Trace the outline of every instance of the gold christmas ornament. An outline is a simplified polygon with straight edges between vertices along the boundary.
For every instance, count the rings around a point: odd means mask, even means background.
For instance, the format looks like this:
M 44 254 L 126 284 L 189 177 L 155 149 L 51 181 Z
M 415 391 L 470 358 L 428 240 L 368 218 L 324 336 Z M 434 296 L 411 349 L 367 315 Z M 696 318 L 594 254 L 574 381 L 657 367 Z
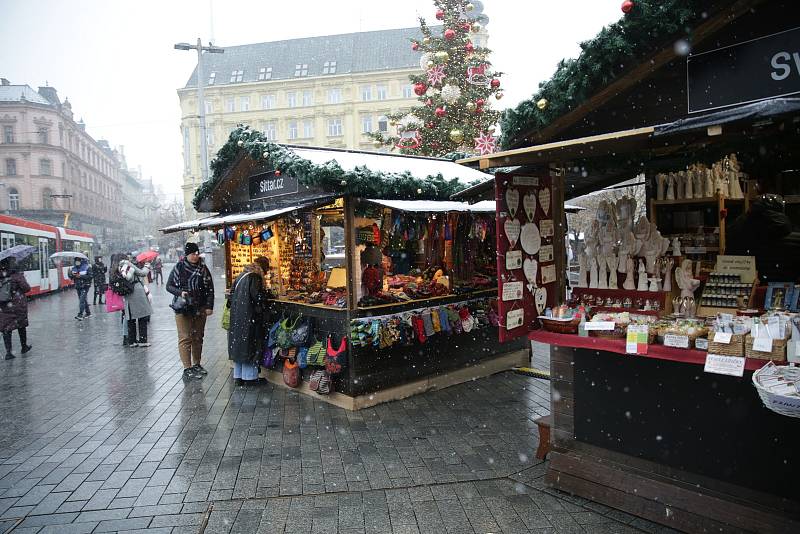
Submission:
M 244 142 L 241 140 L 240 139 L 237 143 L 238 144 L 236 145 L 240 147 L 244 145 Z
M 469 101 L 471 102 L 467 102 L 465 106 L 466 108 L 469 112 L 473 112 L 477 109 L 477 105 L 473 102 Z
M 452 141 L 456 143 L 460 143 L 464 140 L 464 135 L 462 131 L 457 129 L 454 129 L 449 132 L 449 136 Z
M 480 23 L 476 22 L 472 24 L 471 28 L 470 28 L 473 33 L 477 33 L 481 31 L 481 27 Z
M 435 53 L 435 58 L 441 62 L 445 62 L 449 60 L 449 56 L 448 52 L 444 51 L 439 51 Z
M 469 3 L 465 6 L 466 11 L 470 12 L 474 10 L 475 6 L 473 5 L 475 4 Z
M 543 110 L 548 106 L 548 100 L 544 98 L 541 99 L 536 102 L 538 109 Z
M 435 62 L 433 61 L 428 61 L 427 64 L 427 66 L 429 69 L 435 66 Z
M 424 45 L 430 45 L 431 41 L 431 39 L 427 36 L 422 39 L 423 46 Z
M 391 119 L 389 124 L 392 126 L 397 126 L 398 123 L 397 120 L 393 119 Z
M 495 94 L 495 98 L 498 100 L 502 99 L 503 95 L 504 96 L 502 92 L 498 92 Z
M 492 125 L 488 127 L 487 130 L 489 133 L 493 133 L 496 129 L 494 125 Z

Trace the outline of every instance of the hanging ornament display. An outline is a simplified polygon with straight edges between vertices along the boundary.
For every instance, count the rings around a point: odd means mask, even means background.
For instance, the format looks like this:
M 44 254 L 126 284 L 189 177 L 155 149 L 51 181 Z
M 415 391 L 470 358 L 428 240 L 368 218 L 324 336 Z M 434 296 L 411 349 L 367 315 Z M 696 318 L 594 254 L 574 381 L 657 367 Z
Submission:
M 446 111 L 445 109 L 441 107 L 437 107 L 435 111 L 435 115 L 440 118 L 444 117 L 446 115 Z
M 475 142 L 475 147 L 477 151 L 478 149 L 480 155 L 484 155 L 492 153 L 496 151 L 497 145 L 497 138 L 493 136 L 490 132 L 483 132 L 478 137 L 474 138 Z
M 417 51 L 419 48 L 419 43 L 415 41 L 416 42 L 413 42 L 411 46 L 412 50 Z
M 421 144 L 421 140 L 420 136 L 419 131 L 415 130 L 404 132 L 395 146 L 400 149 L 413 149 L 418 148 Z
M 443 86 L 441 92 L 442 99 L 449 104 L 453 104 L 460 98 L 461 94 L 460 88 L 454 85 L 448 84 Z
M 440 9 L 438 9 L 435 15 L 437 20 L 443 20 L 445 16 L 445 14 L 444 10 Z
M 456 32 L 452 29 L 448 28 L 448 29 L 444 31 L 444 38 L 449 41 L 453 40 L 456 36 Z
M 478 108 L 477 104 L 474 102 L 469 101 L 465 105 L 467 111 L 471 112 L 475 112 Z
M 548 100 L 544 98 L 539 99 L 536 104 L 539 110 L 544 110 L 548 105 Z
M 629 0 L 626 0 L 622 3 L 621 8 L 622 12 L 626 14 L 630 13 L 633 9 L 635 5 L 633 1 Z
M 490 83 L 491 87 L 495 89 L 500 87 L 501 82 L 500 81 L 500 80 L 496 78 L 492 78 Z
M 426 46 L 430 45 L 431 41 L 430 37 L 426 36 L 422 39 L 422 44 Z
M 459 144 L 463 141 L 464 137 L 464 135 L 462 131 L 458 129 L 454 129 L 449 132 L 449 136 L 452 141 Z
M 414 91 L 418 96 L 422 96 L 427 91 L 428 87 L 423 83 L 419 82 L 414 85 Z
M 449 53 L 445 51 L 437 51 L 434 55 L 435 59 L 439 61 L 440 62 L 445 62 L 449 60 Z
M 445 75 L 444 65 L 435 65 L 426 71 L 428 82 L 431 85 L 439 85 L 444 81 Z
M 498 92 L 494 95 L 497 100 L 498 100 L 502 99 L 504 95 L 502 92 Z
M 481 86 L 486 86 L 488 82 L 488 79 L 485 72 L 486 70 L 486 65 L 467 67 L 467 80 L 469 84 Z
M 427 68 L 428 63 L 432 61 L 433 57 L 434 56 L 430 53 L 426 52 L 421 55 L 419 65 L 422 70 L 426 70 Z
M 474 46 L 472 42 L 470 41 L 468 41 L 465 46 L 465 50 L 469 53 L 472 53 L 474 50 Z
M 485 104 L 485 100 L 482 98 L 478 98 L 476 101 L 476 105 L 479 107 L 483 107 Z

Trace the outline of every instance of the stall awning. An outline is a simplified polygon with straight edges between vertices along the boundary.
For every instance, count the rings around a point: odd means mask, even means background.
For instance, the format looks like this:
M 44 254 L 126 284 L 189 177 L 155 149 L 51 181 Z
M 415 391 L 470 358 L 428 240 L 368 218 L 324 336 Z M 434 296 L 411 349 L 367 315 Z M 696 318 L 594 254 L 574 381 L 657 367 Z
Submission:
M 307 206 L 290 206 L 274 210 L 213 216 L 184 222 L 169 226 L 160 230 L 163 234 L 189 230 L 194 231 L 205 229 L 211 229 L 233 224 L 250 221 L 264 221 L 275 218 L 283 214 L 296 210 L 302 209 Z
M 671 123 L 660 125 L 655 127 L 654 137 L 673 134 L 695 130 L 704 130 L 712 126 L 718 126 L 744 120 L 755 122 L 787 114 L 800 114 L 800 98 L 774 98 L 768 100 L 756 102 L 698 116 L 694 116 L 678 120 Z
M 465 202 L 447 201 L 414 201 L 396 200 L 366 199 L 368 202 L 397 210 L 409 212 L 425 212 L 430 213 L 453 212 L 495 212 L 495 201 L 487 201 L 471 204 Z

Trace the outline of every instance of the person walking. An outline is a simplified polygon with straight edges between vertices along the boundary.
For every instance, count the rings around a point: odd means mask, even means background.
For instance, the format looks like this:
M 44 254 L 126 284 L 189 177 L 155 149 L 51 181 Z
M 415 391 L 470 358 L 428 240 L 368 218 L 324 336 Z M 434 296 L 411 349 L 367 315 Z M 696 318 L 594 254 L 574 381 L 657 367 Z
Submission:
M 107 286 L 106 281 L 107 266 L 102 262 L 102 256 L 96 256 L 95 262 L 92 266 L 93 280 L 94 284 L 93 305 L 104 304 L 104 295 Z
M 184 369 L 183 374 L 184 378 L 202 378 L 207 372 L 201 365 L 202 350 L 206 318 L 213 313 L 214 299 L 213 279 L 209 270 L 201 259 L 198 244 L 188 241 L 184 248 L 185 256 L 173 268 L 167 280 L 166 290 L 173 295 L 172 308 L 175 312 L 175 316 L 178 334 L 178 344 L 180 356 Z
M 89 290 L 91 287 L 93 278 L 92 269 L 87 259 L 76 257 L 73 265 L 68 274 L 73 281 L 79 300 L 79 312 L 74 319 L 78 320 L 82 320 L 91 316 L 87 299 Z
M 160 256 L 156 257 L 153 263 L 153 278 L 156 284 L 160 286 L 163 282 L 163 264 Z
M 108 282 L 113 292 L 115 285 L 115 280 L 121 278 L 122 276 L 119 271 L 120 262 L 126 259 L 126 255 L 122 253 L 116 253 L 111 255 L 109 277 Z M 122 333 L 122 346 L 130 346 L 127 334 L 127 327 L 125 319 L 125 306 L 120 311 L 120 322 Z
M 12 352 L 12 335 L 14 330 L 18 330 L 22 354 L 29 352 L 33 347 L 27 344 L 27 338 L 28 314 L 26 293 L 31 289 L 23 274 L 16 269 L 16 262 L 12 257 L 0 261 L 0 329 L 6 349 L 5 360 L 15 359 L 15 355 Z
M 133 291 L 124 297 L 125 303 L 124 309 L 128 328 L 127 341 L 129 347 L 147 347 L 151 345 L 148 341 L 148 323 L 152 312 L 149 291 L 143 281 L 150 271 L 148 263 L 141 268 L 137 266 L 126 256 L 119 263 L 119 274 L 125 279 L 133 283 Z
M 269 295 L 264 286 L 264 273 L 269 271 L 269 259 L 263 256 L 255 259 L 254 263 L 246 267 L 233 284 L 229 299 L 230 313 L 230 324 L 228 332 L 228 357 L 234 362 L 233 377 L 237 384 L 258 380 L 259 367 L 266 331 Z

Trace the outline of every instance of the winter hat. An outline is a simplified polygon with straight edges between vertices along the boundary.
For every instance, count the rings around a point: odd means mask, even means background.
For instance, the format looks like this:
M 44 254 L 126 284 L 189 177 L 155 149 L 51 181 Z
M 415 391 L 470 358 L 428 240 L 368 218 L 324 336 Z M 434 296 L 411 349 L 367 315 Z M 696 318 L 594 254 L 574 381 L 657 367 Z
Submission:
M 199 248 L 197 244 L 198 243 L 191 242 L 187 242 L 185 245 L 184 251 L 185 255 L 189 255 L 190 254 L 199 252 Z

